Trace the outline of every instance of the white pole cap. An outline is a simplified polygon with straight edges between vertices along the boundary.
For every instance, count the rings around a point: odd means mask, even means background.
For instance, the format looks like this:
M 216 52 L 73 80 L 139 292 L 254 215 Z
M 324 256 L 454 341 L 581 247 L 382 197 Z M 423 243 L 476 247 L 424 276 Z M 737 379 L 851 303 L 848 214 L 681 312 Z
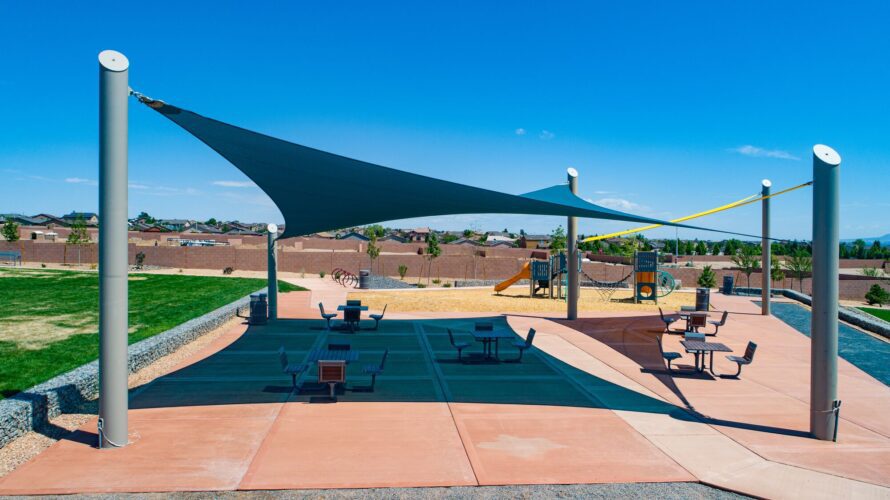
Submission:
M 567 173 L 569 177 L 578 177 L 578 173 L 576 169 L 572 167 L 570 167 L 567 169 Z
M 814 158 L 817 158 L 824 163 L 831 166 L 838 166 L 841 162 L 841 157 L 836 151 L 827 145 L 818 144 L 813 147 Z
M 771 187 L 771 181 L 768 179 L 763 179 L 762 182 L 762 186 L 765 187 Z
M 110 71 L 119 72 L 127 70 L 129 66 L 129 62 L 125 55 L 113 50 L 104 50 L 98 55 L 99 62 L 102 67 Z

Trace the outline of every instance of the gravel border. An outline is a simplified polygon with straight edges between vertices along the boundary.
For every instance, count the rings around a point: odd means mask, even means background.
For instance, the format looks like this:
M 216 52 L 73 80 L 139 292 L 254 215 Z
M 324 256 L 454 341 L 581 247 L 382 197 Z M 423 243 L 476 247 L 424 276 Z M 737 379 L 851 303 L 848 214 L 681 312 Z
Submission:
M 0 448 L 28 432 L 50 427 L 50 420 L 64 413 L 75 412 L 85 403 L 98 398 L 98 359 L 19 393 L 0 402 Z M 236 316 L 238 312 L 248 306 L 250 299 L 249 295 L 197 318 L 190 320 L 171 329 L 128 346 L 128 363 L 130 373 L 138 371 L 201 336 L 214 330 Z M 253 293 L 265 293 L 265 289 Z
M 499 500 L 559 498 L 564 499 L 666 499 L 687 500 L 710 499 L 743 499 L 748 497 L 695 482 L 666 482 L 662 483 L 619 483 L 552 485 L 475 486 L 400 488 L 343 489 L 313 490 L 279 490 L 159 493 L 74 495 L 42 497 L 64 500 L 96 499 L 115 500 L 122 498 L 157 499 L 176 498 L 196 500 L 256 498 L 263 499 L 307 499 L 342 500 L 363 499 L 375 500 L 412 499 L 430 499 L 457 500 L 474 499 Z
M 890 339 L 890 323 L 852 307 L 844 306 L 839 306 L 838 311 L 838 315 L 839 319 L 885 338 Z M 812 297 L 806 294 L 790 289 L 773 289 L 774 293 L 810 306 L 812 306 Z M 755 294 L 759 296 L 761 292 L 761 288 L 752 288 L 740 287 L 735 289 L 745 293 Z

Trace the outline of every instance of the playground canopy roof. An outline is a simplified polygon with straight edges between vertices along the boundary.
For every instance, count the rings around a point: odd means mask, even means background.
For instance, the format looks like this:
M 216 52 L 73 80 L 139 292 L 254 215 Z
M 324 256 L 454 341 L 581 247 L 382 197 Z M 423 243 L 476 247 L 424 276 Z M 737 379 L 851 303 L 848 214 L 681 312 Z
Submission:
M 297 236 L 333 229 L 413 217 L 456 214 L 499 213 L 571 216 L 705 229 L 635 215 L 605 208 L 586 201 L 572 193 L 566 183 L 520 195 L 514 195 L 437 179 L 345 157 L 289 142 L 221 122 L 134 92 L 137 98 L 165 116 L 202 141 L 237 167 L 260 187 L 272 199 L 284 216 L 286 225 L 282 238 Z

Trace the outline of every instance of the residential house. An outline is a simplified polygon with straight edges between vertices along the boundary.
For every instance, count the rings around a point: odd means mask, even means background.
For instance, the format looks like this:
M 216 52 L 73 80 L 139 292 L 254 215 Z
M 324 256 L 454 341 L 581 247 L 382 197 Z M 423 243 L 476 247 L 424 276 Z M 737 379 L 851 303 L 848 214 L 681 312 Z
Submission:
M 506 243 L 512 246 L 516 239 L 502 233 L 489 233 L 487 237 L 485 242 L 487 246 L 492 246 L 496 243 Z
M 407 238 L 401 236 L 393 233 L 390 233 L 378 239 L 379 242 L 389 241 L 401 243 L 405 243 L 408 241 Z
M 338 236 L 338 239 L 345 240 L 370 241 L 370 238 L 356 231 L 350 231 Z
M 519 247 L 533 249 L 548 249 L 552 238 L 548 235 L 527 235 L 527 234 L 520 237 L 519 242 Z
M 0 214 L 0 224 L 4 224 L 7 222 L 12 222 L 17 224 L 20 226 L 34 226 L 41 225 L 38 220 L 35 220 L 34 218 L 21 214 Z
M 406 231 L 404 235 L 409 242 L 423 242 L 427 241 L 431 231 L 428 227 L 423 228 L 417 228 Z
M 32 219 L 36 221 L 36 225 L 44 226 L 49 228 L 60 227 L 64 227 L 68 225 L 65 220 L 59 217 L 49 214 L 42 213 L 32 216 Z
M 163 226 L 172 231 L 181 232 L 191 227 L 193 223 L 193 221 L 182 219 L 166 219 L 162 220 L 159 220 L 158 223 Z
M 466 238 L 462 237 L 450 243 L 450 244 L 455 245 L 483 246 L 483 243 L 479 242 L 478 239 Z
M 313 238 L 333 239 L 336 238 L 334 234 L 330 232 L 319 232 L 311 235 L 309 236 Z
M 61 217 L 69 226 L 79 219 L 83 219 L 84 223 L 88 226 L 98 226 L 99 222 L 98 214 L 91 212 L 72 212 Z

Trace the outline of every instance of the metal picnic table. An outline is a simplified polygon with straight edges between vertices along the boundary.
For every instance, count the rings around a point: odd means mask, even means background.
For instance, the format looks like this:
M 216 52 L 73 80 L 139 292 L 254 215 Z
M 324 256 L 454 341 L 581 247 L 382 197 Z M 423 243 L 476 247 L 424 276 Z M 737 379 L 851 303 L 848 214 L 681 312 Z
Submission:
M 499 349 L 498 341 L 502 338 L 513 338 L 516 336 L 512 331 L 500 329 L 502 330 L 478 331 L 472 331 L 471 333 L 476 341 L 480 341 L 483 342 L 484 348 L 484 354 L 487 359 L 492 359 L 491 348 L 491 344 L 494 343 L 495 347 L 495 353 L 494 358 L 497 358 Z
M 320 360 L 331 361 L 345 361 L 348 365 L 348 363 L 357 361 L 359 358 L 359 351 L 355 350 L 340 350 L 318 349 L 309 351 L 308 362 L 316 362 Z
M 710 357 L 709 370 L 711 374 L 716 375 L 713 368 L 713 352 L 732 352 L 732 349 L 724 344 L 717 342 L 698 341 L 688 340 L 679 341 L 687 350 L 701 352 L 702 354 L 700 367 L 698 361 L 698 356 L 696 356 L 696 371 L 700 373 L 704 372 L 705 356 L 710 352 Z

